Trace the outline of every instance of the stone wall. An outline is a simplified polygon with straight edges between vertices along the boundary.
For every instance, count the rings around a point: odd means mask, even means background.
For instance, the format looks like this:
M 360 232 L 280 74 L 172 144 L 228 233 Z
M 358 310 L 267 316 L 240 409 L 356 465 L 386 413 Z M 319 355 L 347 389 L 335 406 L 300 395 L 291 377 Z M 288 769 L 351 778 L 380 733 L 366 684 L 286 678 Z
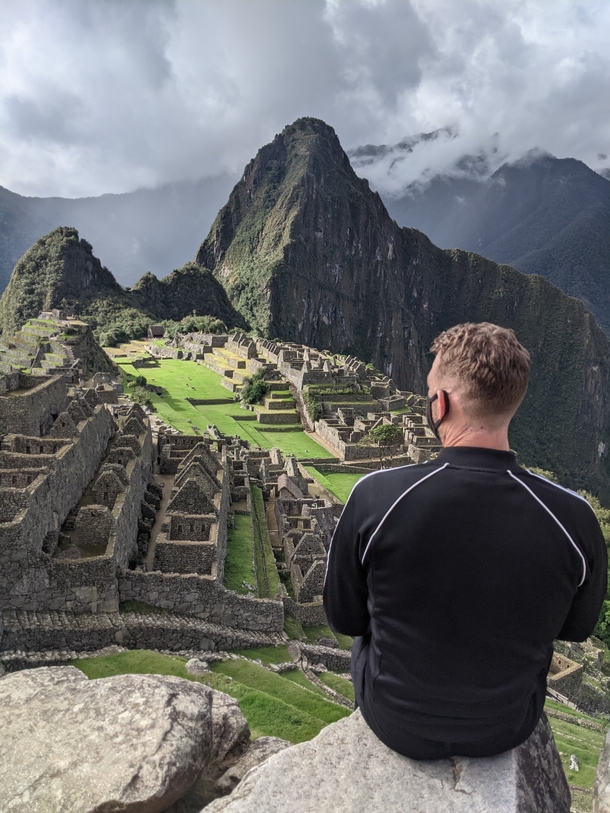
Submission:
M 11 393 L 0 395 L 0 432 L 4 434 L 15 433 L 38 437 L 41 433 L 41 429 L 47 425 L 51 416 L 55 416 L 66 409 L 68 401 L 66 391 L 66 379 L 60 375 L 50 377 L 46 376 L 35 377 L 20 373 L 18 382 L 19 386 L 13 389 Z M 12 379 L 12 383 L 17 383 Z
M 160 535 L 156 543 L 155 549 L 154 568 L 166 573 L 210 575 L 215 574 L 217 547 L 215 542 L 207 542 L 168 541 Z
M 175 359 L 190 358 L 191 354 L 189 353 L 185 354 L 183 350 L 179 348 L 166 346 L 159 346 L 151 343 L 146 346 L 146 351 L 156 358 Z
M 328 670 L 341 673 L 350 671 L 351 659 L 351 652 L 337 648 L 309 645 L 299 643 L 298 646 L 302 654 L 306 657 L 310 664 L 314 665 L 320 663 L 324 665 Z
M 583 676 L 583 665 L 573 661 L 561 654 L 554 652 L 548 677 L 547 682 L 548 687 L 565 696 L 569 699 L 577 702 L 580 696 Z
M 56 610 L 65 610 L 81 613 L 118 612 L 118 585 L 116 577 L 116 567 L 110 554 L 79 560 L 70 560 L 52 559 L 49 571 L 49 584 L 46 597 L 40 603 L 45 609 Z
M 322 601 L 313 602 L 305 604 L 300 604 L 294 601 L 288 596 L 283 596 L 282 600 L 286 614 L 295 618 L 305 627 L 327 624 L 327 621 Z
M 104 506 L 87 504 L 75 511 L 83 493 L 92 480 L 115 427 L 111 413 L 105 407 L 97 405 L 89 418 L 78 423 L 78 435 L 72 440 L 54 439 L 60 450 L 54 455 L 45 456 L 47 471 L 20 493 L 21 512 L 0 526 L 0 607 L 21 608 L 34 611 L 50 608 L 92 613 L 118 610 L 117 567 L 126 568 L 137 555 L 138 522 L 152 462 L 152 438 L 149 426 L 137 437 L 130 435 L 139 454 L 130 457 L 126 467 L 103 465 L 102 470 L 120 476 L 121 490 Z M 70 512 L 75 516 L 68 532 L 74 553 L 56 549 L 56 541 L 45 544 L 45 540 L 56 536 Z M 0 454 L 0 468 L 5 468 L 7 456 L 12 464 L 19 460 L 28 462 L 42 456 L 4 451 Z M 11 507 L 14 501 L 0 497 L 0 504 Z M 131 429 L 135 427 L 132 410 L 129 420 Z M 126 440 L 119 435 L 114 440 L 120 444 Z
M 239 629 L 269 632 L 283 631 L 284 611 L 282 602 L 268 599 L 248 598 L 226 589 L 213 578 L 193 575 L 183 575 L 154 572 L 126 571 L 119 577 L 119 589 L 121 601 L 135 600 L 177 612 L 193 615 L 210 623 L 225 625 Z
M 56 455 L 44 456 L 0 452 L 0 468 L 14 468 L 19 460 L 25 470 L 34 464 L 47 466 L 48 474 L 37 477 L 22 495 L 28 506 L 18 515 L 0 524 L 0 607 L 20 607 L 31 610 L 42 608 L 54 597 L 49 581 L 50 556 L 43 551 L 43 542 L 47 534 L 58 530 L 94 475 L 114 427 L 114 421 L 109 411 L 103 406 L 97 406 L 90 418 L 80 424 L 78 435 L 64 444 Z M 6 501 L 5 493 L 0 491 L 0 505 Z
M 194 541 L 206 541 L 210 540 L 211 527 L 216 523 L 216 518 L 213 514 L 208 516 L 196 514 L 190 515 L 184 514 L 182 515 L 170 515 L 168 518 L 168 526 L 167 539 L 171 541 L 175 540 Z
M 49 611 L 36 613 L 5 611 L 5 629 L 1 638 L 0 661 L 10 672 L 35 665 L 31 654 L 57 651 L 92 652 L 116 644 L 143 649 L 180 651 L 185 650 L 209 651 L 274 645 L 281 642 L 284 633 L 270 634 L 247 630 L 233 629 L 185 616 L 153 613 L 103 613 L 87 616 L 66 612 Z M 17 653 L 23 653 L 23 658 L 15 657 Z M 48 658 L 40 658 L 49 665 Z

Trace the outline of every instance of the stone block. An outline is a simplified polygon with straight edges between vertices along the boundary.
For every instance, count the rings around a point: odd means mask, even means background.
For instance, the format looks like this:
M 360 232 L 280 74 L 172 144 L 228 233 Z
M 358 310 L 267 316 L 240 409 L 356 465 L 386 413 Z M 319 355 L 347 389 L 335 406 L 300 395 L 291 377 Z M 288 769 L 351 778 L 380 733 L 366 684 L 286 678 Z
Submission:
M 0 683 L 0 809 L 21 813 L 41 813 L 60 810 L 81 813 L 121 810 L 125 813 L 161 813 L 185 794 L 207 764 L 226 755 L 229 750 L 247 738 L 250 732 L 235 700 L 194 682 L 172 677 L 146 675 L 125 675 L 90 681 L 74 667 L 54 667 L 28 670 L 5 676 Z
M 521 746 L 498 756 L 480 759 L 455 757 L 447 760 L 415 761 L 395 753 L 381 742 L 367 726 L 358 710 L 349 717 L 328 726 L 313 740 L 293 746 L 275 755 L 244 777 L 231 795 L 215 801 L 205 809 L 207 813 L 284 813 L 288 798 L 291 813 L 316 813 L 320 811 L 382 813 L 554 813 L 570 813 L 570 794 L 548 721 L 544 718 L 528 741 Z

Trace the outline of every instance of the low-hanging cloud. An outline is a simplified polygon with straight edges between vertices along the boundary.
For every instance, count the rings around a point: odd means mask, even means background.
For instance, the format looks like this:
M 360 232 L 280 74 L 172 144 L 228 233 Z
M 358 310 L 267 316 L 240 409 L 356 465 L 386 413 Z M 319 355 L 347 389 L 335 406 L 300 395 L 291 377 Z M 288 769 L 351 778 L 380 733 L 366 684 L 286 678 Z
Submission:
M 610 125 L 606 97 L 610 76 L 610 5 L 603 0 L 328 0 L 3 0 L 0 21 L 0 184 L 23 194 L 77 196 L 98 194 L 240 171 L 260 146 L 300 115 L 318 116 L 334 126 L 346 149 L 365 144 L 395 144 L 410 135 L 440 131 L 438 136 L 392 152 L 360 170 L 380 189 L 398 194 L 411 183 L 421 183 L 437 172 L 466 173 L 492 171 L 501 161 L 517 159 L 533 147 L 582 160 L 597 169 L 607 164 Z

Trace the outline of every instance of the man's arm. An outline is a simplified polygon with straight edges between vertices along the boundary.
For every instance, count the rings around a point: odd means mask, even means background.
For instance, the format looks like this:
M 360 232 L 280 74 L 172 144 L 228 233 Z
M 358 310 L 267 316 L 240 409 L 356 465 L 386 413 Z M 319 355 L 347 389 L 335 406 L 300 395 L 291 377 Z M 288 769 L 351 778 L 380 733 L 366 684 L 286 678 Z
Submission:
M 557 637 L 561 640 L 578 641 L 583 641 L 592 634 L 598 619 L 607 589 L 607 580 L 608 558 L 606 545 L 601 529 L 591 508 L 583 517 L 584 531 L 581 548 L 587 563 L 587 575 L 582 585 L 578 588 L 567 616 Z
M 325 612 L 330 626 L 334 631 L 351 636 L 365 635 L 369 626 L 369 616 L 367 605 L 368 592 L 366 572 L 360 562 L 361 537 L 356 517 L 358 501 L 358 497 L 355 492 L 357 485 L 346 504 L 333 536 L 328 554 L 326 575 L 323 594 Z

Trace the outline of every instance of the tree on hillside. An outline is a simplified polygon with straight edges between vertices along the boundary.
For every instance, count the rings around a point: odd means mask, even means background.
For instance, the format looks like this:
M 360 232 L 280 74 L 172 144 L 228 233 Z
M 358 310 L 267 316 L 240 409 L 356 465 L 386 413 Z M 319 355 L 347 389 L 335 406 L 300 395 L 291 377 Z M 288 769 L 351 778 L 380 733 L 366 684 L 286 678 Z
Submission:
M 239 396 L 242 403 L 250 405 L 262 403 L 269 389 L 268 385 L 264 382 L 264 375 L 263 371 L 259 371 L 250 378 L 245 378 Z
M 381 464 L 383 469 L 383 449 L 389 449 L 390 463 L 393 458 L 393 447 L 404 444 L 404 436 L 402 430 L 398 427 L 391 424 L 382 424 L 373 428 L 367 433 L 366 437 L 376 443 L 378 447 Z

